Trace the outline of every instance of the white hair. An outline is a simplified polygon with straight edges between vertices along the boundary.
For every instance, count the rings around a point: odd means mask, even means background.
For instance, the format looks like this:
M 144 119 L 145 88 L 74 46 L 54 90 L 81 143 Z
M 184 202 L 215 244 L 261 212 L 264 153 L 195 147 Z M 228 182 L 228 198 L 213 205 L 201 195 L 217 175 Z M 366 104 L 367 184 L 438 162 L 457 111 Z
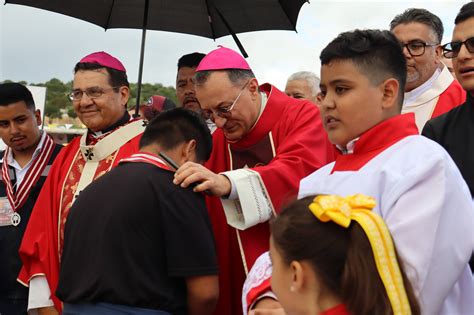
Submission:
M 307 71 L 301 71 L 299 72 L 294 73 L 288 78 L 287 83 L 288 81 L 301 80 L 306 80 L 311 89 L 312 93 L 312 96 L 316 96 L 320 91 L 319 84 L 320 84 L 320 80 L 318 76 L 316 76 L 313 72 Z

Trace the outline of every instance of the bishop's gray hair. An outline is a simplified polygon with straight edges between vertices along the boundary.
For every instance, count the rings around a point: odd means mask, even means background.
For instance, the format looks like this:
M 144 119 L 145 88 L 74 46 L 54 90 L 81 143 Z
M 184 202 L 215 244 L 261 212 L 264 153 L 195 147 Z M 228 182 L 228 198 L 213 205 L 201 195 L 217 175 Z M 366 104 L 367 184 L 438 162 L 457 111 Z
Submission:
M 319 84 L 320 84 L 320 80 L 318 76 L 316 76 L 313 72 L 307 71 L 301 71 L 299 72 L 294 73 L 288 78 L 287 83 L 288 81 L 299 80 L 306 80 L 311 89 L 312 93 L 312 96 L 316 96 L 320 91 Z

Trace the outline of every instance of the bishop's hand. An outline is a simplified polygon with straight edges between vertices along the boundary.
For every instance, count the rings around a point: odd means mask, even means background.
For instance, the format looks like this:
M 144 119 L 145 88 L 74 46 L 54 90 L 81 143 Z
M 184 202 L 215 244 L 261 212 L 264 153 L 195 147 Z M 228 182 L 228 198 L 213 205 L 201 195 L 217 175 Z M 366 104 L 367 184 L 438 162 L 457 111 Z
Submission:
M 230 195 L 231 189 L 231 184 L 228 178 L 223 175 L 214 173 L 202 165 L 194 162 L 187 162 L 182 165 L 179 168 L 175 173 L 173 183 L 184 188 L 195 185 L 192 191 L 199 192 L 204 192 L 206 191 L 215 196 L 221 197 Z

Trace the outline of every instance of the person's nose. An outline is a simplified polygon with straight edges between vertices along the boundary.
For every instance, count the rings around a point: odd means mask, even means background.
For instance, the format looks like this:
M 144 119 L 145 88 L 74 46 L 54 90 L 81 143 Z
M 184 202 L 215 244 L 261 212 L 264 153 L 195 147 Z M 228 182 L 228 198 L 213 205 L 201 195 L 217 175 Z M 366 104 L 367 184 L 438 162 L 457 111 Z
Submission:
M 9 126 L 10 126 L 10 133 L 14 135 L 15 134 L 19 133 L 20 129 L 16 123 L 15 122 L 11 122 Z
M 336 108 L 335 107 L 335 101 L 333 97 L 332 97 L 330 93 L 328 93 L 323 97 L 321 97 L 320 102 L 320 110 L 322 111 L 332 109 Z
M 86 93 L 83 93 L 81 99 L 79 101 L 79 105 L 80 107 L 84 107 L 92 104 L 93 103 L 93 99 L 89 97 Z
M 406 46 L 402 46 L 402 51 L 406 59 L 411 59 L 412 57 L 412 55 L 411 54 Z
M 218 128 L 223 128 L 225 124 L 227 121 L 228 120 L 224 117 L 219 116 L 213 113 L 212 115 L 213 119 L 213 121 Z

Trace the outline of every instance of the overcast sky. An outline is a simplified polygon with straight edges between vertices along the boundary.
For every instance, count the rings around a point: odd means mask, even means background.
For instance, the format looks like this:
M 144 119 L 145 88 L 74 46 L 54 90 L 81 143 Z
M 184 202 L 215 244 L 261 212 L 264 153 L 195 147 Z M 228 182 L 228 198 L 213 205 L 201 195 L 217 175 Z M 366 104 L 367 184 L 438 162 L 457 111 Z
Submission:
M 128 70 L 129 79 L 132 83 L 137 81 L 141 33 L 139 30 L 115 29 L 106 31 L 93 24 L 55 13 L 23 6 L 9 4 L 0 6 L 0 81 L 8 79 L 17 81 L 22 80 L 32 83 L 43 82 L 55 77 L 65 81 L 72 80 L 72 68 L 79 59 L 87 54 L 95 51 L 104 50 L 119 58 Z M 314 71 L 319 75 L 319 52 L 335 37 L 341 32 L 358 28 L 377 28 L 386 29 L 391 19 L 396 15 L 411 7 L 425 8 L 439 16 L 444 23 L 445 33 L 443 42 L 449 41 L 452 33 L 454 18 L 462 5 L 468 1 L 447 0 L 443 1 L 313 1 L 302 6 L 297 25 L 298 33 L 287 31 L 268 31 L 247 33 L 238 35 L 249 55 L 248 61 L 256 74 L 260 83 L 269 82 L 283 89 L 287 78 L 293 72 L 304 70 Z M 157 31 L 147 31 L 147 37 L 143 81 L 175 86 L 176 62 L 181 55 L 195 51 L 207 53 L 219 44 L 238 50 L 230 35 L 214 41 L 210 39 L 188 35 Z

